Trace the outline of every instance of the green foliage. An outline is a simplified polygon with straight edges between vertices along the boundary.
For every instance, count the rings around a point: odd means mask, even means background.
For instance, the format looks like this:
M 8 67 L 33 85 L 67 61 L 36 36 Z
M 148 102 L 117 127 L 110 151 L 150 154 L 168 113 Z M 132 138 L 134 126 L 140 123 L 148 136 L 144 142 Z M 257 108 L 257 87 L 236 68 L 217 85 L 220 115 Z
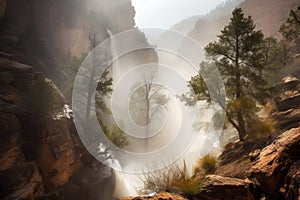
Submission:
M 261 31 L 257 31 L 251 17 L 245 17 L 241 8 L 236 8 L 232 13 L 231 21 L 223 29 L 218 37 L 217 41 L 209 43 L 205 48 L 207 60 L 201 64 L 199 74 L 191 79 L 189 83 L 198 100 L 215 101 L 226 111 L 227 119 L 239 133 L 240 140 L 243 140 L 247 133 L 247 121 L 253 117 L 256 110 L 257 104 L 266 104 L 265 100 L 271 97 L 273 90 L 270 86 L 265 75 L 267 70 L 270 69 L 278 54 L 277 50 L 274 50 L 277 45 L 277 41 L 273 38 L 265 38 Z M 227 108 L 218 101 L 211 93 L 218 93 L 222 88 L 218 80 L 216 85 L 207 85 L 210 79 L 214 79 L 214 72 L 210 72 L 211 65 L 215 65 L 222 76 L 226 91 L 226 95 L 228 102 Z M 207 86 L 215 88 L 210 90 L 208 94 Z M 192 100 L 188 102 L 194 102 Z
M 181 96 L 181 100 L 186 102 L 187 105 L 195 105 L 196 102 L 201 100 L 205 100 L 209 103 L 212 101 L 217 101 L 222 98 L 221 96 L 224 89 L 223 82 L 222 78 L 217 79 L 216 74 L 218 74 L 219 73 L 215 67 L 214 63 L 213 63 L 206 61 L 202 61 L 204 62 L 200 63 L 200 68 L 199 72 L 196 76 L 192 77 L 190 81 L 188 83 L 188 87 L 190 88 L 190 92 L 188 94 L 184 94 Z M 208 91 L 208 90 L 208 85 L 210 89 L 210 91 Z
M 289 41 L 294 41 L 299 38 L 300 34 L 300 6 L 298 6 L 297 9 L 293 10 L 290 11 L 290 14 L 288 18 L 285 23 L 281 26 L 280 31 L 285 38 L 286 39 Z
M 104 98 L 109 96 L 113 90 L 112 91 L 112 86 L 113 80 L 111 77 L 107 77 L 109 76 L 109 70 L 105 70 L 100 78 L 100 79 L 97 86 L 96 91 L 97 89 L 96 98 L 96 106 L 102 110 L 102 111 L 106 112 L 110 112 L 110 111 L 105 102 Z
M 294 62 L 292 48 L 288 45 L 286 41 L 281 41 L 279 42 L 275 39 L 271 37 L 265 39 L 265 43 L 264 45 L 265 47 L 264 54 L 266 62 L 266 66 L 267 70 L 265 71 L 263 75 L 267 78 L 268 81 L 274 85 L 283 80 L 281 79 L 285 77 L 291 75 L 293 70 L 292 63 Z M 272 76 L 268 75 L 272 72 Z
M 114 124 L 111 129 L 110 133 L 107 135 L 108 137 L 112 142 L 113 143 L 120 148 L 121 148 L 129 144 L 128 140 L 127 139 L 126 135 L 120 128 L 120 127 L 115 124 Z
M 103 121 L 98 118 L 98 120 L 102 129 L 104 133 L 112 143 L 120 148 L 122 148 L 127 145 L 128 145 L 128 141 L 126 136 L 122 130 L 115 124 L 110 128 L 108 128 L 108 126 L 103 123 Z
M 53 87 L 50 82 L 47 82 L 43 76 L 37 78 L 25 99 L 27 109 L 30 117 L 35 119 L 37 123 L 42 123 L 51 116 L 52 112 L 53 112 L 57 109 L 58 105 L 58 98 L 59 98 L 58 94 Z
M 141 179 L 144 185 L 142 192 L 145 193 L 150 193 L 154 192 L 158 193 L 163 191 L 177 193 L 182 195 L 188 197 L 192 196 L 198 193 L 201 187 L 203 181 L 203 177 L 195 176 L 191 177 L 188 172 L 185 161 L 184 165 L 181 169 L 178 165 L 174 165 L 158 171 L 144 175 Z
M 243 96 L 237 99 L 233 99 L 229 100 L 227 107 L 227 108 L 231 114 L 231 115 L 235 116 L 239 113 L 238 112 L 242 113 L 244 117 L 247 121 L 252 119 L 254 116 L 257 109 L 255 102 L 252 98 L 249 98 L 245 96 Z
M 299 70 L 298 68 L 299 64 L 296 59 L 294 61 L 292 55 L 299 54 L 300 50 L 300 7 L 299 3 L 297 8 L 291 10 L 289 16 L 286 20 L 284 24 L 280 27 L 280 33 L 283 35 L 284 39 L 281 43 L 285 45 L 283 47 L 282 49 L 284 54 L 282 54 L 283 58 L 287 58 L 287 66 L 280 71 L 280 74 L 282 74 L 281 78 L 287 76 L 299 74 Z
M 208 154 L 202 158 L 198 160 L 193 168 L 193 173 L 196 174 L 202 174 L 200 173 L 209 174 L 214 173 L 214 172 L 216 168 L 217 163 L 217 159 L 213 156 L 209 154 Z

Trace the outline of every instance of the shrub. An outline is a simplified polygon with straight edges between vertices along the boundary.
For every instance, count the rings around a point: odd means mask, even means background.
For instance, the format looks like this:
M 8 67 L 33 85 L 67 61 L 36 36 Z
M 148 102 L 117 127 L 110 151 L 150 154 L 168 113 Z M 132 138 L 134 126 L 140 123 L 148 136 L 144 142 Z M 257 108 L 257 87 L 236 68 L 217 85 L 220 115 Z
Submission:
M 275 129 L 276 123 L 271 119 L 267 119 L 263 120 L 257 120 L 253 122 L 249 128 L 249 133 L 247 137 L 247 140 L 250 141 L 255 141 L 270 137 L 275 131 Z
M 194 195 L 196 195 L 199 191 L 202 184 L 202 176 L 192 176 L 194 177 L 189 176 L 186 165 L 185 161 L 184 163 L 184 167 L 181 169 L 177 167 L 176 167 L 174 175 L 172 181 L 171 186 L 173 186 L 175 190 L 177 190 L 178 193 L 189 198 Z
M 205 174 L 209 174 L 214 173 L 215 169 L 216 169 L 217 159 L 213 156 L 209 154 L 208 154 L 202 158 L 198 160 L 193 168 L 193 173 L 196 174 L 201 174 L 203 172 Z
M 190 197 L 198 193 L 202 184 L 202 180 L 203 178 L 199 176 L 195 176 L 191 177 L 188 172 L 185 161 L 182 169 L 177 165 L 173 165 L 164 169 L 151 173 L 144 175 L 141 179 L 144 185 L 142 192 L 147 194 L 155 192 L 157 193 L 164 192 L 170 192 L 180 194 L 189 198 Z
M 143 187 L 141 191 L 144 194 L 149 194 L 155 192 L 155 193 L 159 193 L 164 191 L 168 192 L 172 192 L 173 188 L 172 187 L 172 178 L 171 174 L 173 173 L 172 170 L 172 168 L 165 168 L 167 169 L 162 169 L 158 171 L 150 173 L 148 173 L 144 175 L 140 178 L 142 183 L 143 183 Z
M 97 113 L 97 118 L 100 125 L 104 133 L 107 137 L 112 143 L 120 148 L 122 148 L 128 145 L 129 143 L 125 133 L 122 130 L 117 124 L 113 124 L 111 128 L 110 128 L 103 122 L 99 113 Z

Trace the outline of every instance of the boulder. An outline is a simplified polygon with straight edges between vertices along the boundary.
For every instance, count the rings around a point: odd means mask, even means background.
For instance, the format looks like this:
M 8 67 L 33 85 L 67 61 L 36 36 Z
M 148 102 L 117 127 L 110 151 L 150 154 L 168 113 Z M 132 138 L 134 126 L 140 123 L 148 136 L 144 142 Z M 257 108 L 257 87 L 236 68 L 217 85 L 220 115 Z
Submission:
M 275 200 L 283 198 L 282 197 L 280 192 L 280 188 L 284 186 L 285 177 L 289 170 L 292 164 L 296 161 L 300 159 L 300 128 L 294 128 L 296 129 L 291 129 L 278 136 L 278 138 L 271 144 L 265 147 L 261 152 L 254 164 L 250 170 L 250 174 L 255 178 L 259 185 L 266 195 Z
M 218 175 L 208 175 L 203 185 L 200 190 L 199 194 L 197 195 L 197 199 L 206 200 L 230 200 L 234 199 L 241 200 L 250 200 L 254 199 L 254 198 L 251 192 L 249 191 L 253 189 L 253 183 L 248 180 L 246 180 L 234 178 L 223 177 Z

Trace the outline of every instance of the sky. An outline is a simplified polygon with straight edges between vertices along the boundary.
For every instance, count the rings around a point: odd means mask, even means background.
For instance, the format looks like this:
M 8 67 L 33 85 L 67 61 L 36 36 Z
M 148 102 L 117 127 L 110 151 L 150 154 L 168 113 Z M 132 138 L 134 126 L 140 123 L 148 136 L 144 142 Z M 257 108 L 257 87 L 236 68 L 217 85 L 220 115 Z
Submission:
M 132 0 L 132 5 L 134 6 L 136 13 L 135 19 L 136 25 L 140 28 L 158 28 L 167 29 L 171 27 L 175 24 L 188 17 L 192 16 L 205 14 L 207 13 L 221 3 L 226 0 Z

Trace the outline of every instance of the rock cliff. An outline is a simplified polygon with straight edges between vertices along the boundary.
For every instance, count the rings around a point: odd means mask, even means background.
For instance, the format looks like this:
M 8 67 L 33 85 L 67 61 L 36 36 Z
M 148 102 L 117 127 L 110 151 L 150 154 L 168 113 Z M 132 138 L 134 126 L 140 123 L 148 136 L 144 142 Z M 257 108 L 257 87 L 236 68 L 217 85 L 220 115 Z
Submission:
M 39 198 L 52 199 L 62 198 L 69 199 L 73 199 L 74 195 L 81 195 L 83 199 L 107 199 L 104 195 L 110 195 L 111 199 L 113 192 L 114 178 L 111 171 L 98 162 L 86 152 L 77 135 L 72 120 L 65 117 L 58 119 L 49 118 L 45 121 L 40 121 L 35 116 L 31 116 L 27 110 L 26 98 L 30 92 L 37 78 L 41 76 L 39 73 L 35 73 L 33 67 L 5 58 L 0 58 L 0 74 L 1 78 L 0 85 L 0 158 L 0 199 L 35 199 Z M 100 192 L 93 192 L 87 195 L 88 191 L 101 188 Z M 38 98 L 29 100 L 36 102 L 43 101 L 39 95 Z M 63 103 L 63 98 L 58 101 Z M 41 115 L 38 117 L 47 117 Z M 36 106 L 40 106 L 37 102 Z M 104 194 L 103 191 L 108 192 Z
M 51 1 L 41 1 L 31 0 L 27 1 L 11 0 L 10 1 L 2 0 L 0 4 L 0 40 L 1 51 L 7 53 L 13 54 L 18 61 L 27 64 L 44 73 L 50 78 L 61 88 L 66 78 L 64 73 L 62 72 L 63 68 L 70 56 L 81 56 L 82 53 L 86 53 L 90 50 L 90 45 L 88 37 L 91 30 L 96 31 L 101 38 L 103 40 L 109 37 L 107 30 L 114 34 L 135 28 L 134 18 L 135 12 L 129 0 L 122 1 L 120 0 L 107 1 L 103 0 L 71 0 L 61 1 L 57 0 Z M 143 54 L 144 57 L 156 62 L 157 58 L 155 51 L 147 50 Z M 139 36 L 141 42 L 148 43 L 142 31 Z M 127 42 L 130 44 L 134 38 L 128 38 Z
M 88 32 L 92 29 L 96 29 L 103 40 L 109 37 L 108 30 L 113 34 L 126 30 L 134 28 L 134 17 L 135 13 L 130 1 L 115 0 L 111 1 L 101 0 L 68 0 L 64 1 L 54 0 L 37 1 L 33 0 L 0 0 L 0 7 L 0 156 L 0 199 L 101 199 L 105 200 L 113 199 L 115 180 L 114 173 L 96 160 L 86 151 L 77 135 L 72 119 L 65 116 L 55 119 L 56 113 L 62 111 L 65 101 L 58 88 L 62 88 L 67 77 L 63 71 L 63 67 L 71 56 L 79 56 L 89 50 Z M 41 101 L 50 106 L 51 96 L 43 96 L 44 89 L 51 90 L 51 94 L 56 97 L 57 103 L 55 111 L 49 110 L 44 113 Z M 158 59 L 154 50 L 142 52 L 145 58 L 154 62 Z M 32 91 L 39 81 L 43 84 L 34 89 L 41 87 L 46 87 L 32 95 Z M 141 31 L 139 38 L 141 43 L 148 43 Z M 47 83 L 51 84 L 51 89 L 48 88 Z

